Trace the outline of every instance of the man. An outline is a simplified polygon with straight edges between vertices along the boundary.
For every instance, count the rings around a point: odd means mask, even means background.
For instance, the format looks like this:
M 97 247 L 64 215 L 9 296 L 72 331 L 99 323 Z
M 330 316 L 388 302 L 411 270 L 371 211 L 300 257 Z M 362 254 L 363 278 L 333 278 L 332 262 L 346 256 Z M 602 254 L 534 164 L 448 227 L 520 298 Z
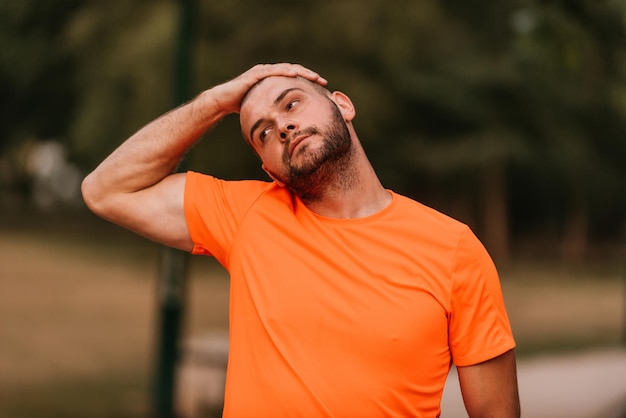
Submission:
M 233 80 L 204 91 L 192 101 L 156 119 L 128 139 L 82 182 L 85 202 L 96 214 L 156 241 L 194 253 L 215 256 L 231 274 L 230 348 L 224 410 L 224 417 L 439 417 L 442 391 L 452 361 L 456 364 L 466 409 L 471 417 L 519 417 L 519 406 L 513 340 L 495 269 L 483 247 L 466 226 L 407 198 L 384 188 L 368 160 L 352 125 L 356 109 L 346 94 L 325 90 L 326 81 L 316 73 L 296 64 L 257 65 Z M 242 132 L 273 181 L 225 181 L 197 173 L 171 174 L 182 156 L 202 134 L 230 113 L 239 113 Z

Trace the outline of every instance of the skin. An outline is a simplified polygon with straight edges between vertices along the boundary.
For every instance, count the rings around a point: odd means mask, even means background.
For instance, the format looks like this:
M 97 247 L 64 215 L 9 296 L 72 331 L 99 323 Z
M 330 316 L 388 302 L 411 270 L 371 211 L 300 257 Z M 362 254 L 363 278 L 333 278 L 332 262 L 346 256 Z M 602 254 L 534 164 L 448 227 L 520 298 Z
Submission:
M 326 217 L 343 218 L 359 218 L 379 212 L 391 202 L 391 196 L 383 187 L 363 150 L 352 123 L 356 115 L 355 107 L 345 93 L 325 91 L 326 80 L 313 71 L 295 64 L 257 65 L 234 79 L 204 91 L 190 102 L 152 121 L 129 138 L 83 180 L 82 191 L 86 204 L 97 215 L 157 242 L 186 251 L 191 251 L 193 246 L 185 220 L 184 201 L 185 174 L 172 174 L 184 153 L 207 131 L 228 114 L 239 113 L 243 136 L 261 159 L 263 168 L 279 185 L 290 188 L 313 211 Z M 458 368 L 459 379 L 466 408 L 471 418 L 514 418 L 520 416 L 514 350 L 480 364 Z
M 242 131 L 262 161 L 264 170 L 277 182 L 293 189 L 291 172 L 307 172 L 306 168 L 312 169 L 309 187 L 297 193 L 311 210 L 321 215 L 338 218 L 353 218 L 366 216 L 377 212 L 390 203 L 391 197 L 379 181 L 361 146 L 352 124 L 356 112 L 350 99 L 342 92 L 324 93 L 303 79 L 289 80 L 282 77 L 271 77 L 258 84 L 248 96 L 242 107 L 240 116 Z M 332 141 L 339 149 L 332 159 L 324 159 L 325 149 Z M 339 138 L 333 141 L 328 138 L 328 131 L 336 131 Z M 289 146 L 293 143 L 298 143 L 292 151 Z
M 323 199 L 325 186 L 340 180 L 344 189 L 349 189 L 353 182 L 352 171 L 352 158 L 355 152 L 349 130 L 340 109 L 327 91 L 321 91 L 322 98 L 326 97 L 327 101 L 321 100 L 310 82 L 301 82 L 301 86 L 289 87 L 280 92 L 273 104 L 280 116 L 278 120 L 270 118 L 263 111 L 263 107 L 255 113 L 253 103 L 259 103 L 263 96 L 258 91 L 261 87 L 255 86 L 254 93 L 247 95 L 253 97 L 242 104 L 242 131 L 248 142 L 263 161 L 263 168 L 274 180 L 289 188 L 305 202 L 310 202 Z M 300 117 L 310 109 L 317 110 L 327 110 L 327 114 L 323 114 L 309 122 Z M 274 158 L 269 150 L 281 152 L 280 161 Z M 263 81 L 258 84 L 277 82 L 279 86 L 284 80 Z M 268 165 L 270 160 L 277 160 L 273 167 Z M 249 131 L 247 120 L 254 121 Z M 326 120 L 330 122 L 320 124 Z
M 515 352 L 511 350 L 499 356 L 484 362 L 471 366 L 457 367 L 458 375 L 464 404 L 470 418 L 519 418 L 521 414 L 517 380 Z

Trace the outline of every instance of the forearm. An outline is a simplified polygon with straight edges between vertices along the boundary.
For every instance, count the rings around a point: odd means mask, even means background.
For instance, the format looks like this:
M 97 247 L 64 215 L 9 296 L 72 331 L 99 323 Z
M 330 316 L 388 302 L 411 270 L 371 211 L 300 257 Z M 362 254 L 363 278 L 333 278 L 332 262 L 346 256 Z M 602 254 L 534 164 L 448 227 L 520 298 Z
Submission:
M 227 114 L 217 106 L 212 89 L 204 92 L 188 103 L 167 113 L 145 126 L 128 139 L 101 163 L 83 182 L 83 193 L 87 204 L 91 206 L 113 194 L 122 193 L 133 193 L 147 188 L 157 183 L 173 172 L 184 154 L 197 140 L 202 135 Z

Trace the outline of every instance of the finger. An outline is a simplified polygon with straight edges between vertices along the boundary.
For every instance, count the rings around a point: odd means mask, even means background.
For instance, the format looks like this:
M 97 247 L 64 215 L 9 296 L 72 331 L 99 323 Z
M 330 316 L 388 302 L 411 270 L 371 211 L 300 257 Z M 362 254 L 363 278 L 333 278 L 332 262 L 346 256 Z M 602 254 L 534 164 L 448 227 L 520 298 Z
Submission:
M 297 76 L 301 76 L 305 78 L 323 85 L 327 85 L 327 80 L 318 73 L 299 64 L 292 64 L 292 68 Z
M 316 72 L 305 67 L 299 64 L 280 63 L 278 64 L 258 64 L 252 69 L 256 75 L 256 80 L 272 76 L 284 76 L 293 77 L 300 76 L 314 82 L 324 85 L 328 83 L 326 79 L 322 77 Z

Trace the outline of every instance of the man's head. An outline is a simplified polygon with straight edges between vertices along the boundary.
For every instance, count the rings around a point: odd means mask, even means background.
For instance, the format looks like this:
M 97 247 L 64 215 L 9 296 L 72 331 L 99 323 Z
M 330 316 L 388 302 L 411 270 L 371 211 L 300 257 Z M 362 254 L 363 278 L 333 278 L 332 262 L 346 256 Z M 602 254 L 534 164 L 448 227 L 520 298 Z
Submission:
M 302 78 L 282 77 L 267 77 L 252 87 L 242 101 L 240 115 L 242 134 L 255 151 L 262 161 L 264 170 L 276 181 L 288 187 L 303 198 L 311 197 L 342 168 L 353 153 L 353 133 L 351 122 L 355 114 L 353 105 L 347 96 L 339 92 L 331 93 L 322 86 Z

